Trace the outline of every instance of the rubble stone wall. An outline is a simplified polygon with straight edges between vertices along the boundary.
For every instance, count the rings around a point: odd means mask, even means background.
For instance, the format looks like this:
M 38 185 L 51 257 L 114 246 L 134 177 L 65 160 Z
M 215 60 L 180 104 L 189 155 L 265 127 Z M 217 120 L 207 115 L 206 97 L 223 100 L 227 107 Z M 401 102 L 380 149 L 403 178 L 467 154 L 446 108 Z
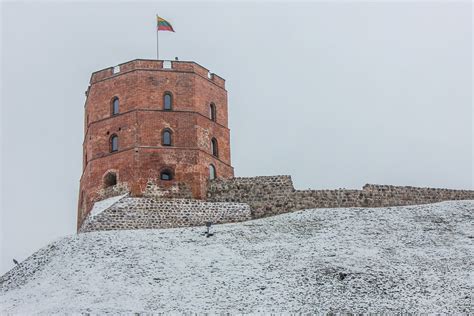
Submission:
M 131 197 L 124 197 L 107 209 L 94 216 L 88 216 L 78 232 L 84 232 L 110 230 L 170 228 L 196 226 L 204 226 L 207 221 L 215 223 L 226 223 L 243 221 L 251 219 L 251 213 L 249 205 L 241 203 L 225 202 L 219 202 L 215 203 L 189 199 L 163 199 Z
M 231 202 L 240 202 L 249 204 L 252 210 L 252 218 L 259 218 L 298 210 L 312 208 L 351 207 L 374 207 L 411 205 L 433 203 L 448 200 L 474 200 L 474 190 L 460 190 L 425 188 L 402 186 L 380 185 L 367 184 L 360 190 L 337 189 L 333 190 L 295 190 L 290 176 L 270 176 L 272 177 L 237 178 L 225 180 L 221 179 L 210 181 L 208 189 L 208 201 Z

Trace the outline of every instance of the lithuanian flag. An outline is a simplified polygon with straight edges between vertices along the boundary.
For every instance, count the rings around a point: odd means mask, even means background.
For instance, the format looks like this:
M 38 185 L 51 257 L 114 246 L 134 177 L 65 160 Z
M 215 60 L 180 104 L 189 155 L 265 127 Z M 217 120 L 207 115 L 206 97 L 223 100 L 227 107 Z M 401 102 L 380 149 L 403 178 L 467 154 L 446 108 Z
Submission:
M 174 32 L 174 30 L 172 26 L 169 22 L 162 18 L 158 16 L 157 17 L 157 30 L 160 31 L 169 31 Z

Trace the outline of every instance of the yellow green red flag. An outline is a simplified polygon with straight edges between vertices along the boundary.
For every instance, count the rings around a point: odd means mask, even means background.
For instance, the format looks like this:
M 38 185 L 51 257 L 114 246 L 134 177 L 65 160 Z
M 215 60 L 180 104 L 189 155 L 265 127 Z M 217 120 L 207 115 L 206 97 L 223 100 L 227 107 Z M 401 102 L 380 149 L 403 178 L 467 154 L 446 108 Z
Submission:
M 172 26 L 169 22 L 162 18 L 158 16 L 157 17 L 157 30 L 160 31 L 168 31 L 175 32 Z

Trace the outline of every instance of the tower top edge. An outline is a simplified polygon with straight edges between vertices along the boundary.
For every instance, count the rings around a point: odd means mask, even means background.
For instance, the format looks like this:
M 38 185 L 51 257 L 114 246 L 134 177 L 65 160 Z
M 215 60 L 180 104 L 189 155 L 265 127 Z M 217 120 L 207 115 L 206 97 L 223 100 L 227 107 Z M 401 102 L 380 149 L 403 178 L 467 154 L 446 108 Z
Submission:
M 193 61 L 167 60 L 145 59 L 135 59 L 110 67 L 109 67 L 93 72 L 90 79 L 90 84 L 93 84 L 102 80 L 117 76 L 124 73 L 136 70 L 161 71 L 167 71 L 174 72 L 172 71 L 195 73 L 207 79 L 220 87 L 225 88 L 225 79 L 211 72 L 206 68 L 199 64 Z

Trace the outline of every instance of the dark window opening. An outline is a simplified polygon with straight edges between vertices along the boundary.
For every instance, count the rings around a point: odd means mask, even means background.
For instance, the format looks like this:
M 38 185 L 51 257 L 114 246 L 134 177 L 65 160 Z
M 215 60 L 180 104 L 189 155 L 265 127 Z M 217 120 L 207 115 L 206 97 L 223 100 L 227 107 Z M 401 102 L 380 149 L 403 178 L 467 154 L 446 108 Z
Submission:
M 216 121 L 216 108 L 214 103 L 211 103 L 210 106 L 210 117 L 212 121 Z
M 209 179 L 212 180 L 216 179 L 216 170 L 214 166 L 214 165 L 211 164 L 209 167 Z
M 113 152 L 118 151 L 118 136 L 116 135 L 112 135 L 110 138 L 110 151 Z
M 116 96 L 113 100 L 112 105 L 112 115 L 120 114 L 119 113 L 119 100 Z
M 162 145 L 165 146 L 172 146 L 172 134 L 170 130 L 164 130 L 163 134 L 162 135 Z
M 117 184 L 117 178 L 115 173 L 113 172 L 108 172 L 104 178 L 104 184 L 106 188 L 109 187 L 113 186 Z
M 171 171 L 167 170 L 165 170 L 161 172 L 160 179 L 162 180 L 169 181 L 167 180 L 172 180 L 172 175 Z
M 82 208 L 84 204 L 84 192 L 82 189 L 80 197 L 80 208 Z
M 164 110 L 172 110 L 172 97 L 171 93 L 167 92 L 164 95 Z
M 218 146 L 217 141 L 214 137 L 211 142 L 211 149 L 212 155 L 215 155 L 213 156 L 218 157 Z

